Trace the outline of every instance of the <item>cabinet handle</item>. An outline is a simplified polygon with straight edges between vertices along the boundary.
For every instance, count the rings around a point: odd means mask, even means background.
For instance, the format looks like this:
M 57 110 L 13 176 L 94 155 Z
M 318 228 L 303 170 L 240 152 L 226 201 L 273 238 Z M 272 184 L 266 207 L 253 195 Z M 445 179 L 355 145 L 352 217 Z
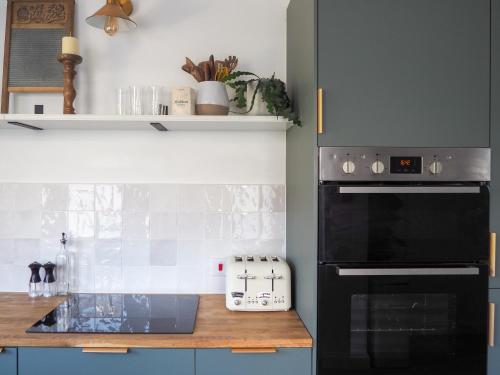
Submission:
M 318 134 L 323 134 L 323 89 L 319 88 L 317 92 L 317 130 Z
M 490 233 L 490 257 L 489 261 L 490 273 L 490 277 L 496 277 L 496 233 L 491 232 L 493 233 Z
M 235 348 L 231 349 L 232 353 L 237 354 L 247 354 L 276 353 L 278 349 L 274 348 Z
M 494 347 L 495 345 L 495 304 L 491 303 L 489 305 L 489 317 L 488 338 L 488 343 L 489 347 Z
M 118 354 L 127 354 L 128 352 L 128 348 L 101 348 L 95 347 L 97 348 L 83 348 L 82 351 L 84 353 L 89 353 Z

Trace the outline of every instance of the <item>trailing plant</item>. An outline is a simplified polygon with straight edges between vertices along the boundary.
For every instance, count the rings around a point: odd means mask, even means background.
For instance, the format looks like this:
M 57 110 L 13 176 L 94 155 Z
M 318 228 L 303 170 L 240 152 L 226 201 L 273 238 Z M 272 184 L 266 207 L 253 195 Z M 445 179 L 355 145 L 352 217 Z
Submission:
M 298 126 L 302 126 L 301 122 L 297 113 L 293 111 L 290 99 L 286 91 L 286 87 L 284 82 L 276 78 L 274 74 L 271 78 L 262 78 L 255 74 L 250 72 L 240 71 L 236 71 L 231 73 L 221 80 L 235 90 L 235 96 L 231 99 L 235 104 L 238 109 L 247 108 L 247 101 L 251 100 L 249 109 L 245 113 L 249 113 L 254 107 L 257 94 L 260 92 L 263 100 L 266 104 L 268 112 L 276 116 L 282 116 Z M 256 83 L 256 87 L 251 99 L 247 98 L 246 96 L 248 84 Z M 247 79 L 242 79 L 242 77 L 247 77 Z

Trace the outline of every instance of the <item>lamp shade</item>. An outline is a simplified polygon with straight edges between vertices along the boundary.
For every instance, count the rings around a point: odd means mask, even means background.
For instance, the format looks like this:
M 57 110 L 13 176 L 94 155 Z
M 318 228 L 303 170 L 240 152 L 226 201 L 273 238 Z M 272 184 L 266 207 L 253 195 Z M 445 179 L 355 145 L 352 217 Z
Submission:
M 86 19 L 86 22 L 93 27 L 105 29 L 106 24 L 111 17 L 117 26 L 120 31 L 128 31 L 136 28 L 137 24 L 129 18 L 120 5 L 119 5 L 113 0 L 108 0 L 106 5 L 105 5 L 94 13 L 94 14 Z

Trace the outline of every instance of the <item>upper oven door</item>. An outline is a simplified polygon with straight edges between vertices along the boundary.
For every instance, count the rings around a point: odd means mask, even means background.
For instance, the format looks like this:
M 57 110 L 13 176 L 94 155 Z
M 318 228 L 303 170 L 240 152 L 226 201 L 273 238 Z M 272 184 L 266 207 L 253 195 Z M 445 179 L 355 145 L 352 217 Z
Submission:
M 349 265 L 320 265 L 318 272 L 318 345 L 317 366 L 319 375 L 441 375 L 445 374 L 464 375 L 486 375 L 488 283 L 488 266 L 459 267 L 387 268 L 378 265 L 372 268 Z
M 456 262 L 461 263 L 488 259 L 489 245 L 489 192 L 487 186 L 476 184 L 425 185 L 377 184 L 350 185 L 344 184 L 322 184 L 319 188 L 319 262 Z

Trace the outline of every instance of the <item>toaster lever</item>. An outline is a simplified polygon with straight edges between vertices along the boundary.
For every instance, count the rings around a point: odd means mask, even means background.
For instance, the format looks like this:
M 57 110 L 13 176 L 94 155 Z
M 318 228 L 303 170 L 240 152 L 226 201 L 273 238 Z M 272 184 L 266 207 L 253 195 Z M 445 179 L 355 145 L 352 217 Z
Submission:
M 238 277 L 236 278 L 241 279 L 255 279 L 256 277 L 257 276 L 246 274 L 241 274 L 236 276 Z
M 273 274 L 271 275 L 266 276 L 263 278 L 270 280 L 281 279 L 284 277 L 281 275 Z

